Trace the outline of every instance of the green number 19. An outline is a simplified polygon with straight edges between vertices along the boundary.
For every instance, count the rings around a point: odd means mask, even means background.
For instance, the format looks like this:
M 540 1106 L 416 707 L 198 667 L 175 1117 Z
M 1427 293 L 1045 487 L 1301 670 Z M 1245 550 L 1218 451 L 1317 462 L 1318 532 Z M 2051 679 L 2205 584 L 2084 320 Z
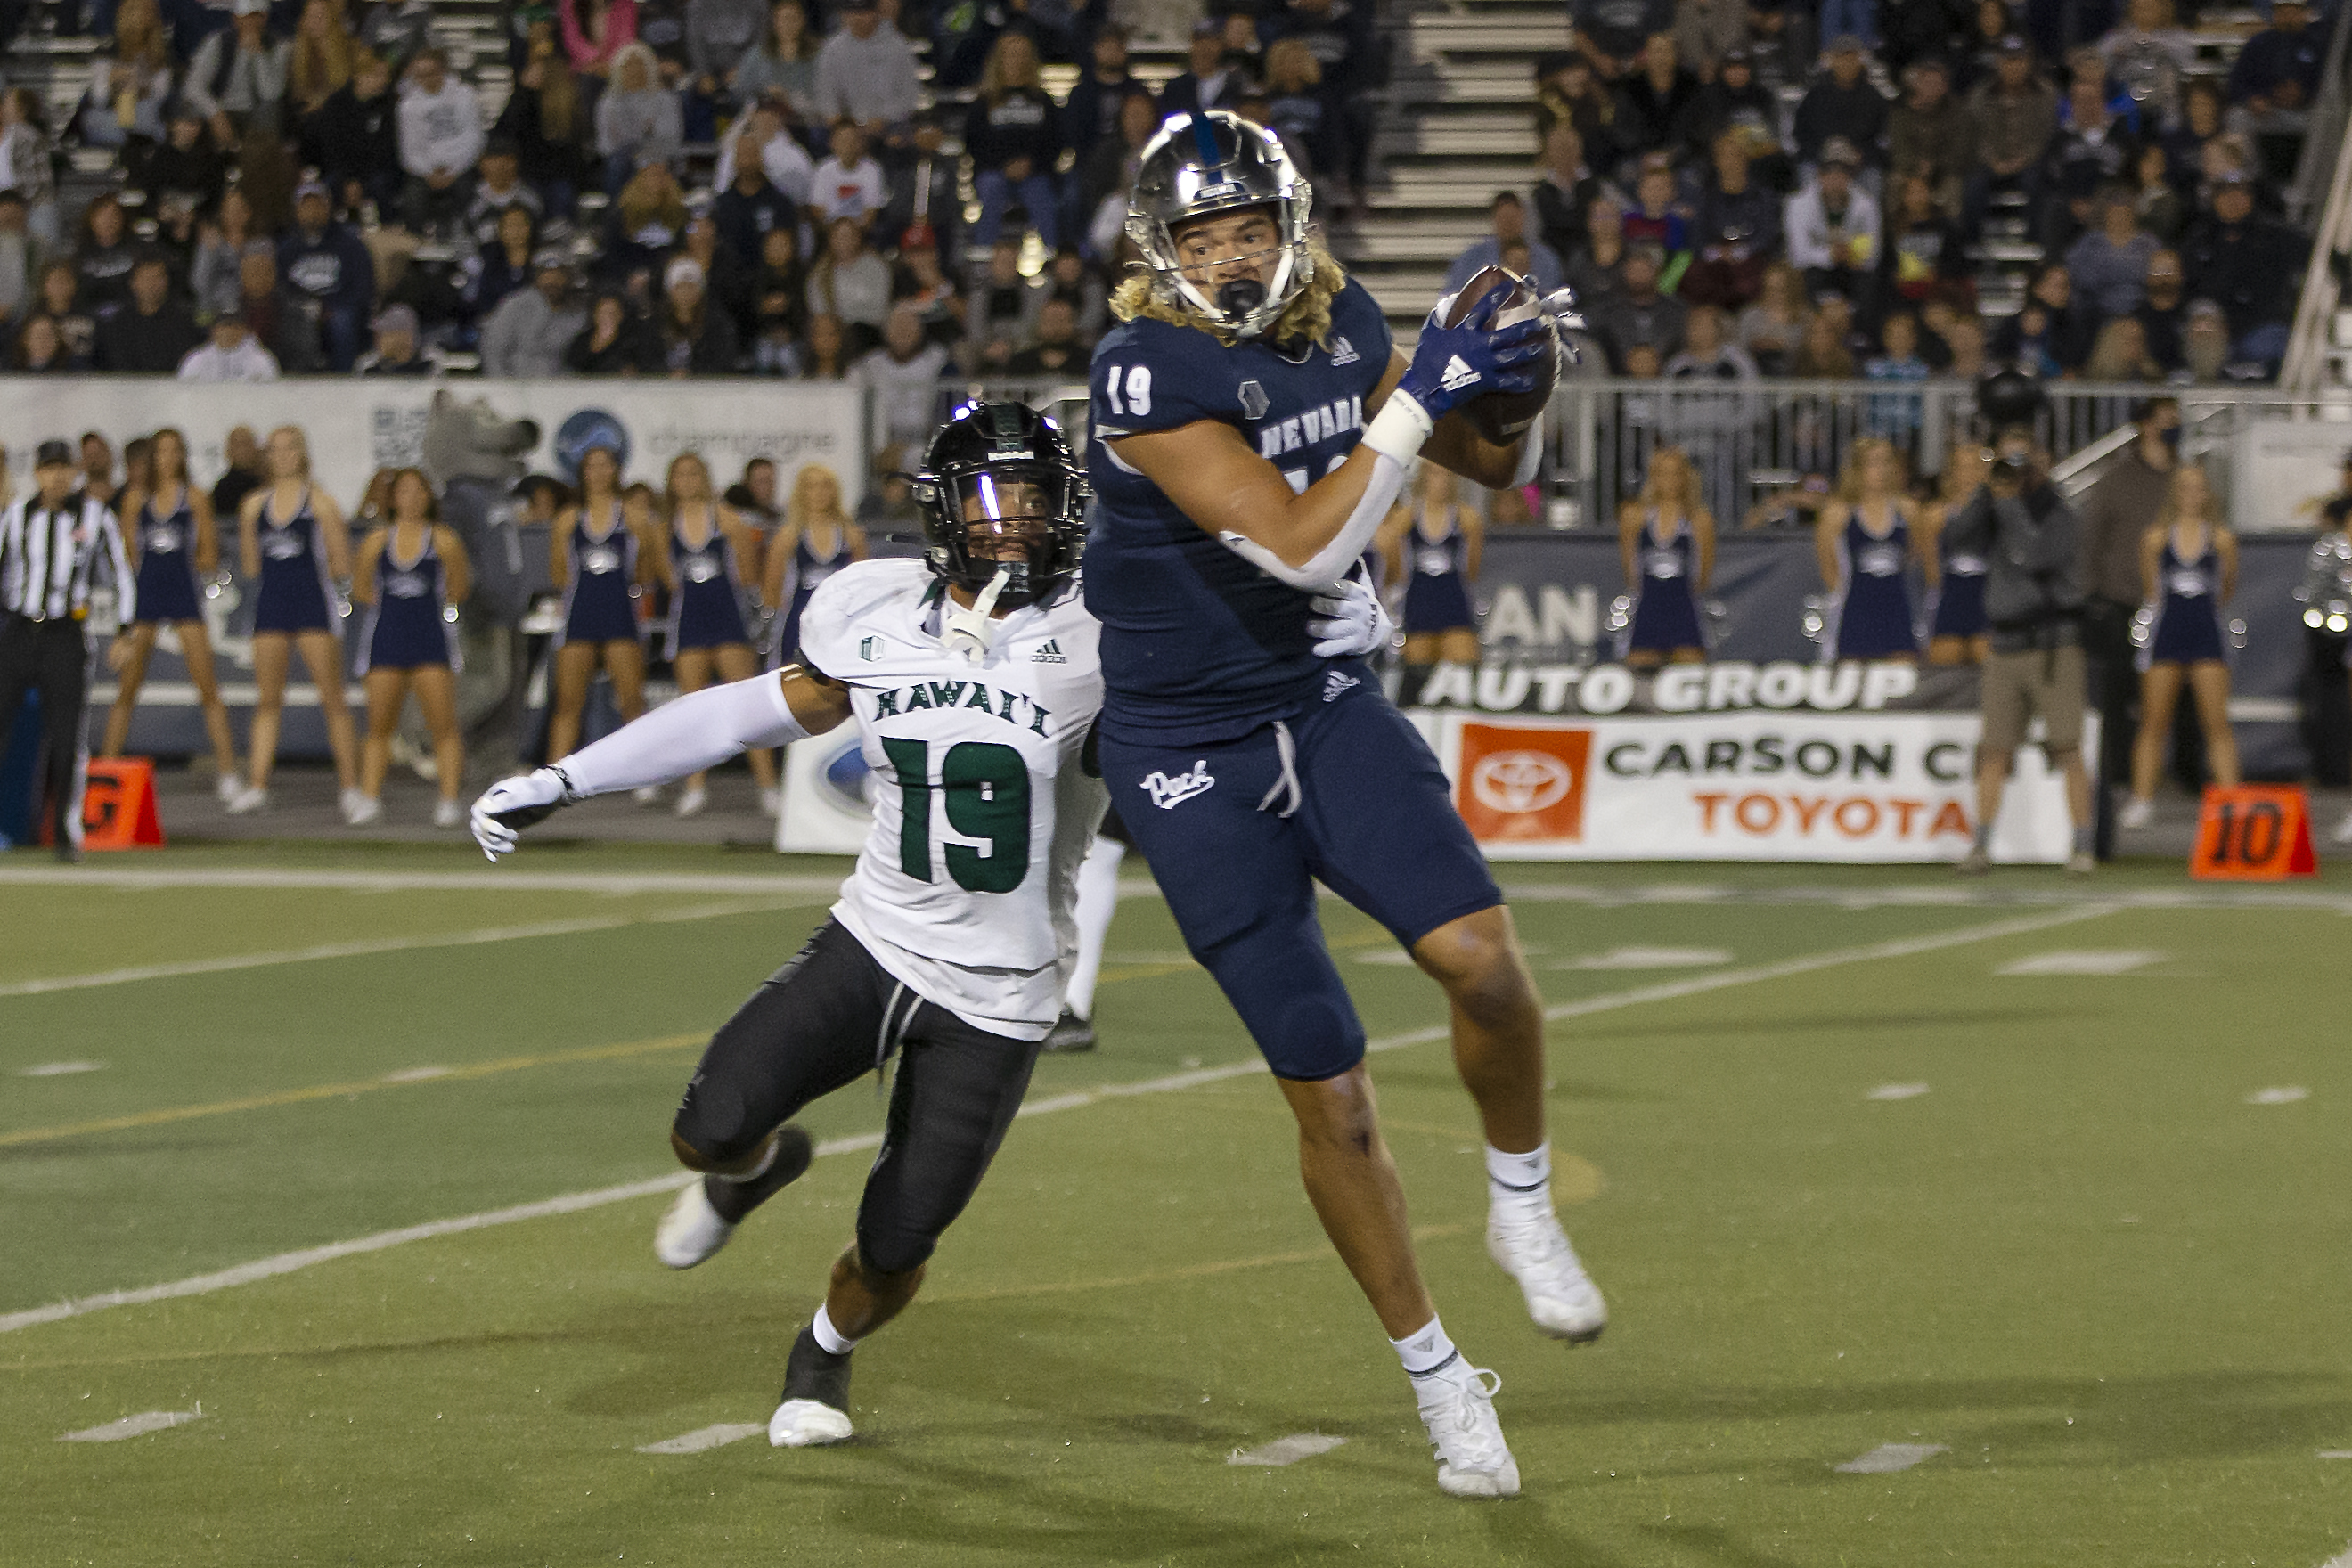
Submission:
M 931 784 L 926 742 L 885 737 L 881 743 L 898 778 L 903 798 L 899 847 L 902 871 L 924 883 L 933 880 L 931 852 L 931 797 L 934 787 L 944 795 L 948 823 L 958 834 L 986 841 L 986 848 L 961 843 L 947 844 L 944 858 L 949 874 L 959 887 L 975 892 L 1007 892 L 1020 886 L 1028 869 L 1030 843 L 1029 779 L 1026 765 L 1017 750 L 999 743 L 962 742 L 950 747 L 942 757 L 939 784 Z

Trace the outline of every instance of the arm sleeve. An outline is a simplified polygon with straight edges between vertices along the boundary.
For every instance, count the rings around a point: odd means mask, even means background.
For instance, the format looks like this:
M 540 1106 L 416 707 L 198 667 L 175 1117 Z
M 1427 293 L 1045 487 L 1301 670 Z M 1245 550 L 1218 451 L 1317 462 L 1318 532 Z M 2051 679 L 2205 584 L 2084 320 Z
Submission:
M 662 783 L 711 767 L 748 749 L 781 746 L 808 734 L 790 710 L 778 675 L 768 672 L 742 680 L 706 689 L 674 700 L 561 762 L 574 795 L 587 796 Z

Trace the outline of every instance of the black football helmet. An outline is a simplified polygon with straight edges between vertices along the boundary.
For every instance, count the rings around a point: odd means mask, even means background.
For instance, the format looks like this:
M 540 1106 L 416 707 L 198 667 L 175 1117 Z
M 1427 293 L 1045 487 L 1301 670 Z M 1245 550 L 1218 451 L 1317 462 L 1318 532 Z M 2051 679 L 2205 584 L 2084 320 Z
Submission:
M 912 494 L 921 516 L 929 563 L 938 577 L 977 595 L 1008 567 L 1011 574 L 994 602 L 998 606 L 1017 607 L 1045 600 L 1077 569 L 1084 549 L 1088 482 L 1055 422 L 1020 402 L 973 403 L 961 408 L 933 436 L 919 472 L 912 477 Z M 1009 542 L 1022 546 L 1015 553 L 1000 553 Z

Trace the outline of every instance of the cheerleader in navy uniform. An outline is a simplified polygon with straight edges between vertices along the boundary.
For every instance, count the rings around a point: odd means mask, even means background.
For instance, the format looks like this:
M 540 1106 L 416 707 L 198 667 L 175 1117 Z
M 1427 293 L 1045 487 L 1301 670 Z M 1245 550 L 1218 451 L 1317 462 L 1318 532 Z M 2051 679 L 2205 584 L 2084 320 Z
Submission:
M 866 535 L 844 509 L 839 480 L 830 468 L 811 462 L 798 471 L 782 525 L 767 543 L 761 599 L 777 613 L 765 662 L 772 668 L 792 662 L 797 654 L 800 619 L 807 601 L 820 584 L 843 566 L 868 558 Z
M 433 738 L 439 797 L 432 821 L 438 827 L 463 826 L 464 744 L 456 709 L 455 673 L 462 667 L 453 612 L 470 590 L 469 562 L 456 531 L 438 523 L 436 499 L 421 471 L 403 468 L 392 480 L 387 524 L 370 532 L 360 547 L 352 584 L 352 600 L 368 606 L 361 638 L 359 670 L 365 682 L 369 717 L 361 773 L 364 804 L 352 817 L 355 826 L 382 818 L 381 791 L 394 738 L 409 692 L 413 688 Z
M 579 461 L 580 502 L 561 511 L 551 532 L 551 581 L 562 592 L 564 621 L 554 661 L 554 684 L 545 754 L 552 762 L 569 754 L 577 746 L 591 684 L 600 668 L 610 680 L 614 703 L 625 723 L 643 714 L 646 656 L 637 612 L 637 595 L 652 579 L 644 534 L 631 525 L 622 500 L 620 462 L 613 450 L 599 447 L 590 448 Z M 640 802 L 653 799 L 654 790 L 636 791 Z
M 231 723 L 219 692 L 206 625 L 202 617 L 198 583 L 219 567 L 218 534 L 210 498 L 188 480 L 186 439 L 179 430 L 166 427 L 152 437 L 150 465 L 144 483 L 125 489 L 121 510 L 127 550 L 136 572 L 136 617 L 121 645 L 118 695 L 110 713 L 101 754 L 110 758 L 121 755 L 146 668 L 162 627 L 173 627 L 188 676 L 197 690 L 218 773 L 216 789 L 225 805 L 244 789 L 235 761 Z
M 1990 627 L 1985 607 L 1986 560 L 1980 555 L 1945 550 L 1940 534 L 1945 519 L 1954 514 L 1984 482 L 1987 459 L 1979 448 L 1954 448 L 1948 455 L 1936 500 L 1922 510 L 1920 554 L 1932 593 L 1927 661 L 1938 665 L 1981 664 L 1990 649 Z
M 1664 447 L 1654 451 L 1638 500 L 1622 504 L 1619 518 L 1621 550 L 1629 590 L 1635 599 L 1620 655 L 1626 665 L 1647 669 L 1666 662 L 1702 662 L 1706 657 L 1698 602 L 1711 580 L 1715 549 L 1715 521 L 1703 504 L 1697 472 L 1678 447 Z
M 715 495 L 707 466 L 698 455 L 683 452 L 669 464 L 664 506 L 668 521 L 666 550 L 656 556 L 656 567 L 671 596 L 667 635 L 674 673 L 682 696 L 719 680 L 731 682 L 751 678 L 759 671 L 741 608 L 745 580 L 757 581 L 762 549 L 758 532 Z M 774 759 L 767 750 L 753 748 L 744 753 L 756 780 L 761 811 L 772 817 L 781 809 Z M 707 805 L 706 774 L 690 774 L 675 807 L 679 817 L 696 815 Z
M 1402 583 L 1402 661 L 1409 667 L 1442 662 L 1476 663 L 1480 653 L 1472 595 L 1478 575 L 1483 542 L 1483 521 L 1473 510 L 1456 504 L 1454 473 L 1436 463 L 1423 463 L 1411 505 L 1400 504 L 1382 525 L 1382 551 L 1390 583 Z
M 2193 694 L 2211 779 L 2220 785 L 2233 786 L 2241 782 L 2240 760 L 2228 714 L 2231 683 L 2221 618 L 2221 605 L 2234 594 L 2238 561 L 2235 535 L 2219 521 L 2217 501 L 2205 472 L 2194 464 L 2182 463 L 2173 471 L 2163 507 L 2142 543 L 2143 578 L 2153 625 L 2137 658 L 2142 685 L 2141 717 L 2133 752 L 2132 796 L 2117 821 L 2126 829 L 2144 828 L 2153 817 L 2153 800 L 2184 679 Z
M 246 814 L 267 806 L 291 655 L 298 648 L 318 693 L 341 789 L 340 808 L 348 822 L 360 808 L 354 729 L 344 694 L 340 606 L 331 583 L 347 578 L 352 556 L 344 517 L 333 499 L 312 487 L 307 442 L 301 429 L 284 426 L 271 432 L 265 449 L 268 479 L 246 499 L 240 512 L 240 557 L 247 579 L 257 580 L 253 652 L 257 697 L 249 736 L 249 783 L 227 806 L 233 814 Z
M 1913 507 L 1902 493 L 1901 468 L 1892 444 L 1874 437 L 1857 442 L 1841 485 L 1841 504 L 1824 508 L 1815 533 L 1823 582 L 1832 592 L 1833 607 L 1824 642 L 1832 659 L 1916 660 L 1917 643 L 1906 573 L 1914 553 Z

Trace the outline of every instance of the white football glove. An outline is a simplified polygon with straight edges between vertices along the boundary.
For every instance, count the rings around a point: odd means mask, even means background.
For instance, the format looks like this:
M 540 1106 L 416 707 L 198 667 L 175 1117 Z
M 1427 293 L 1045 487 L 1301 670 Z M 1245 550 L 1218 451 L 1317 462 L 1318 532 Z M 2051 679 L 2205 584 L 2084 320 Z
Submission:
M 1377 593 L 1362 579 L 1350 577 L 1315 597 L 1310 604 L 1315 616 L 1307 621 L 1307 631 L 1318 639 L 1313 651 L 1318 658 L 1336 658 L 1365 656 L 1388 645 L 1395 626 Z
M 519 831 L 541 820 L 559 808 L 580 798 L 568 788 L 568 780 L 559 769 L 544 766 L 529 774 L 506 779 L 491 786 L 471 805 L 470 824 L 473 836 L 490 861 L 517 848 Z

